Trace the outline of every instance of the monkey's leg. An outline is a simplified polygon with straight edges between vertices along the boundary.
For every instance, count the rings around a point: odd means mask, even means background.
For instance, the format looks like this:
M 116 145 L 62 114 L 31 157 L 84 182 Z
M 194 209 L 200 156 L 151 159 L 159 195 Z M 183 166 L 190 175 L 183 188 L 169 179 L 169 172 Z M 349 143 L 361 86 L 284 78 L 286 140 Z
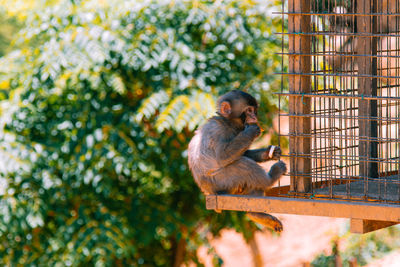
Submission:
M 276 232 L 279 232 L 283 231 L 283 226 L 280 220 L 273 216 L 269 214 L 263 213 L 250 212 L 246 214 L 248 218 L 255 222 L 260 224 Z
M 281 161 L 273 165 L 268 173 L 254 161 L 246 157 L 241 157 L 239 160 L 222 169 L 215 177 L 214 180 L 216 188 L 216 191 L 226 191 L 232 194 L 239 194 L 262 195 L 262 192 L 266 190 L 272 186 L 274 182 L 278 180 L 286 171 L 286 165 Z M 264 226 L 277 232 L 282 231 L 283 227 L 281 222 L 278 219 L 271 215 L 262 213 L 248 213 L 248 217 L 252 220 Z
M 249 158 L 242 156 L 241 158 L 220 170 L 213 178 L 214 192 L 225 191 L 232 194 L 233 193 L 247 194 L 256 190 L 260 190 L 264 191 L 271 187 L 286 171 L 286 166 L 284 162 L 280 161 L 273 165 L 268 173 L 254 161 Z
M 283 231 L 283 226 L 279 219 L 269 214 L 263 213 L 250 212 L 246 214 L 248 218 L 252 220 L 252 221 L 260 224 L 269 229 L 279 233 L 279 232 Z M 259 196 L 263 196 L 265 195 L 264 191 L 260 190 L 254 190 L 254 191 L 250 193 L 250 195 Z

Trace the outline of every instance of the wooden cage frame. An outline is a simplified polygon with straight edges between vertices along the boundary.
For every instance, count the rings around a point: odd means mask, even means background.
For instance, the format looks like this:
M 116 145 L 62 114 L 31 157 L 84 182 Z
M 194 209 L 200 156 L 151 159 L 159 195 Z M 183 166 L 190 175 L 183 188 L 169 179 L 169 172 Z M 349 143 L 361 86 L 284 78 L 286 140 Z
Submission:
M 290 185 L 272 188 L 264 197 L 229 195 L 210 195 L 206 197 L 206 203 L 207 209 L 292 214 L 346 218 L 350 219 L 350 230 L 354 233 L 365 233 L 400 223 L 400 202 L 382 202 L 370 200 L 364 201 L 356 201 L 320 198 L 311 189 L 317 185 L 310 177 L 312 165 L 311 158 L 303 156 L 311 154 L 311 117 L 303 115 L 310 114 L 311 110 L 311 75 L 304 75 L 312 73 L 311 64 L 312 53 L 311 42 L 312 35 L 302 34 L 311 32 L 311 23 L 310 18 L 313 12 L 310 8 L 310 0 L 288 0 L 288 12 L 281 11 L 288 17 L 288 71 L 289 87 L 289 114 L 296 114 L 289 117 Z M 358 116 L 377 117 L 376 90 L 377 77 L 376 56 L 357 57 L 359 65 L 358 70 L 358 93 L 360 97 L 358 108 Z M 376 31 L 376 17 L 384 14 L 379 14 L 376 9 L 378 0 L 355 0 L 358 6 L 355 15 L 357 22 L 357 29 L 359 34 L 358 55 L 377 55 L 377 43 L 372 36 Z M 358 145 L 359 153 L 367 158 L 377 158 L 377 143 L 369 140 L 363 142 L 361 137 Z M 377 163 L 373 161 L 360 161 L 359 166 L 360 176 L 371 177 L 378 177 L 377 170 Z M 375 121 L 360 120 L 359 125 L 359 136 L 377 137 Z M 400 18 L 400 14 L 389 14 L 395 16 Z M 292 155 L 304 155 L 298 157 Z

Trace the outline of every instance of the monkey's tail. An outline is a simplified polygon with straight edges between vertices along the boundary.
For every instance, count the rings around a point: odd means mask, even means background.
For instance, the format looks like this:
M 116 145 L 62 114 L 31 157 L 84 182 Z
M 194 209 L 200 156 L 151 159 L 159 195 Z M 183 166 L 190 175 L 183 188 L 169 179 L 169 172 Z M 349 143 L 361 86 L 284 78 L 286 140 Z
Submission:
M 263 213 L 249 212 L 246 214 L 248 217 L 248 218 L 255 222 L 260 224 L 276 232 L 282 232 L 283 230 L 283 226 L 280 220 L 273 216 L 269 214 Z

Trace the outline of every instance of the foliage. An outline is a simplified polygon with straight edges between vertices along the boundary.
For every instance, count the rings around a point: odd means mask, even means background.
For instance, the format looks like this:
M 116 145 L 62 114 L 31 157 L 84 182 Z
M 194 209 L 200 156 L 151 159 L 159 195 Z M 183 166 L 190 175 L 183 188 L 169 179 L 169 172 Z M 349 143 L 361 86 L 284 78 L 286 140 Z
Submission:
M 352 234 L 348 234 L 345 238 L 343 242 L 344 251 L 342 256 L 344 260 L 355 258 L 360 265 L 365 265 L 373 259 L 380 258 L 385 254 L 392 250 L 400 248 L 400 230 L 398 226 L 393 226 L 381 230 L 372 232 L 367 234 L 360 235 Z
M 332 253 L 331 255 L 327 255 L 324 253 L 322 253 L 315 258 L 311 263 L 312 266 L 315 267 L 334 267 L 336 266 L 336 262 L 341 260 L 338 254 L 339 254 L 338 248 L 338 244 L 337 240 L 334 240 L 332 243 Z
M 215 96 L 235 88 L 248 90 L 260 100 L 264 123 L 270 123 L 276 107 L 276 99 L 270 93 L 280 83 L 271 74 L 280 69 L 279 59 L 273 53 L 279 50 L 280 44 L 272 33 L 280 29 L 280 17 L 266 17 L 269 7 L 246 1 L 193 1 L 156 2 L 148 1 L 63 1 L 27 12 L 24 16 L 25 24 L 17 42 L 25 47 L 2 58 L 0 64 L 0 84 L 10 92 L 2 107 L 3 114 L 10 113 L 10 119 L 4 119 L 1 146 L 18 167 L 3 172 L 3 182 L 7 187 L 0 199 L 0 264 L 79 266 L 86 264 L 102 266 L 144 265 L 149 266 L 171 266 L 182 261 L 198 262 L 196 251 L 199 245 L 206 244 L 210 233 L 216 236 L 223 227 L 233 227 L 247 236 L 256 228 L 239 213 L 225 212 L 219 215 L 205 209 L 204 198 L 195 185 L 186 164 L 186 147 L 194 129 L 213 113 Z M 210 252 L 219 263 L 218 255 L 210 248 Z
M 323 254 L 318 255 L 312 262 L 311 265 L 314 267 L 335 267 L 335 256 L 333 255 L 326 255 L 322 253 Z
M 400 228 L 397 226 L 393 226 L 366 234 L 352 234 L 349 232 L 339 237 L 339 243 L 341 247 L 340 256 L 343 266 L 351 266 L 349 261 L 355 261 L 360 265 L 366 265 L 373 260 L 382 257 L 389 252 L 400 247 Z M 334 266 L 335 255 L 329 255 L 321 254 L 316 257 L 312 263 L 313 266 Z M 333 244 L 333 251 L 336 251 L 336 241 Z
M 1 23 L 0 32 L 0 57 L 1 57 L 8 52 L 10 52 L 12 45 L 11 47 L 11 42 L 14 37 L 15 33 L 16 32 L 17 32 L 20 26 L 16 19 L 13 17 L 8 16 L 4 13 L 6 12 L 0 8 L 0 25 Z

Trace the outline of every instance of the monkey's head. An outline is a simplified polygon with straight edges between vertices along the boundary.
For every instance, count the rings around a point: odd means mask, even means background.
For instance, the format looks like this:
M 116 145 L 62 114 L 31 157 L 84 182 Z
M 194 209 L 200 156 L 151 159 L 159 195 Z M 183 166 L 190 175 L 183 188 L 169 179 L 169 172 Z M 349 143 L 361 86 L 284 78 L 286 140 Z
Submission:
M 222 116 L 228 119 L 235 124 L 243 128 L 246 124 L 258 124 L 257 113 L 258 105 L 256 99 L 248 93 L 241 91 L 237 90 L 233 90 L 223 95 L 218 99 L 217 106 L 217 112 Z

